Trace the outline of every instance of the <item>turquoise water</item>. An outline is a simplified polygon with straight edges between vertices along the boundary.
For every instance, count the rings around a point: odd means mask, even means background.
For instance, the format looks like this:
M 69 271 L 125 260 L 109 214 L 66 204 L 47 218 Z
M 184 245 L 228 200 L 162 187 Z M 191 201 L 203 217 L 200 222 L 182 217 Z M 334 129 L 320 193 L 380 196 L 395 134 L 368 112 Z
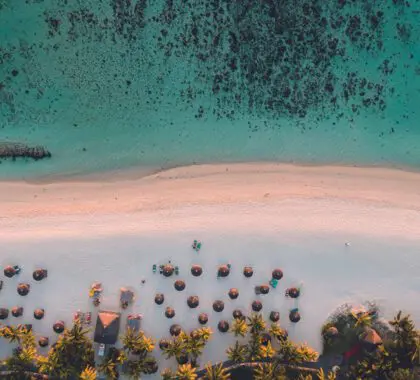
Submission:
M 325 163 L 417 167 L 420 163 L 420 1 L 382 0 L 293 1 L 199 0 L 107 0 L 84 1 L 66 0 L 0 0 L 0 140 L 43 145 L 51 151 L 53 158 L 41 161 L 1 160 L 0 177 L 11 178 L 79 174 L 134 166 L 165 167 L 193 163 L 221 161 L 276 160 L 286 162 Z

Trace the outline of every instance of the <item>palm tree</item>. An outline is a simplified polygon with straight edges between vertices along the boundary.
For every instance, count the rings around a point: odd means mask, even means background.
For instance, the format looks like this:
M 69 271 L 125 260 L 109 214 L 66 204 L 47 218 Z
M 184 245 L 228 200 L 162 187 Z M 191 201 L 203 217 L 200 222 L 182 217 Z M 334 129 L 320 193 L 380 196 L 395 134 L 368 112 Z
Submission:
M 355 320 L 355 328 L 362 327 L 360 328 L 369 327 L 372 325 L 372 318 L 369 312 L 365 312 L 358 314 L 356 314 L 353 312 L 351 313 Z
M 96 380 L 97 378 L 97 373 L 96 369 L 90 366 L 87 366 L 83 371 L 80 376 L 80 380 Z
M 266 324 L 261 314 L 254 313 L 249 317 L 247 317 L 248 321 L 248 326 L 250 329 L 251 334 L 258 334 L 263 332 L 266 328 Z
M 306 344 L 302 344 L 298 346 L 297 345 L 296 350 L 297 354 L 304 360 L 302 361 L 315 361 L 318 359 L 319 355 L 314 349 L 310 347 Z
M 204 377 L 204 380 L 229 380 L 230 376 L 227 370 L 223 368 L 223 364 L 221 363 L 218 364 L 214 366 L 213 367 L 210 361 L 205 367 L 206 373 Z
M 163 349 L 163 351 L 166 357 L 166 359 L 171 359 L 169 358 L 176 357 L 174 358 L 181 356 L 185 349 L 185 345 L 183 339 L 178 336 L 168 342 L 168 346 Z
M 287 362 L 291 365 L 295 365 L 303 362 L 305 360 L 302 356 L 298 351 L 296 345 L 292 343 L 289 339 L 287 339 L 282 341 L 278 352 L 280 356 L 283 360 Z
M 228 359 L 236 363 L 241 363 L 246 361 L 247 350 L 247 346 L 245 345 L 240 344 L 239 341 L 236 341 L 234 346 L 229 347 L 226 352 L 227 354 Z
M 175 377 L 175 375 L 171 369 L 167 368 L 166 368 L 161 372 L 160 376 L 161 375 L 162 380 L 173 380 Z
M 200 355 L 201 356 L 202 354 L 206 343 L 200 338 L 195 338 L 189 337 L 185 342 L 185 353 L 189 355 L 191 355 L 191 365 L 196 366 L 197 361 Z
M 272 358 L 275 354 L 276 353 L 274 349 L 272 347 L 271 342 L 268 342 L 267 345 L 261 345 L 260 348 L 260 357 L 264 359 Z
M 255 368 L 254 373 L 254 377 L 253 375 L 254 380 L 286 380 L 287 378 L 285 375 L 285 371 L 284 367 L 280 367 L 275 364 L 271 363 L 261 363 Z
M 103 361 L 98 367 L 99 372 L 104 374 L 108 379 L 115 380 L 119 378 L 119 374 L 117 368 L 117 364 L 115 360 L 111 357 L 109 357 Z
M 241 319 L 235 319 L 232 324 L 231 331 L 235 336 L 235 337 L 242 336 L 240 337 L 245 337 L 248 331 L 248 326 L 245 320 Z
M 213 331 L 208 327 L 202 327 L 194 330 L 194 332 L 198 334 L 204 341 L 208 341 L 213 333 Z
M 326 375 L 324 372 L 323 368 L 322 368 L 318 370 L 317 375 L 318 380 L 336 380 L 336 375 L 335 373 L 331 371 Z M 312 377 L 311 378 L 312 380 Z
M 127 328 L 125 334 L 121 337 L 121 341 L 123 345 L 123 348 L 129 352 L 130 353 L 133 351 L 138 349 L 140 344 L 140 334 L 133 329 L 131 328 Z
M 19 342 L 22 334 L 22 329 L 18 327 L 14 326 L 4 326 L 0 328 L 0 337 L 2 337 L 6 339 L 11 343 L 15 343 Z
M 190 363 L 182 365 L 180 365 L 177 370 L 175 375 L 177 380 L 194 380 L 197 378 L 196 369 L 192 367 Z

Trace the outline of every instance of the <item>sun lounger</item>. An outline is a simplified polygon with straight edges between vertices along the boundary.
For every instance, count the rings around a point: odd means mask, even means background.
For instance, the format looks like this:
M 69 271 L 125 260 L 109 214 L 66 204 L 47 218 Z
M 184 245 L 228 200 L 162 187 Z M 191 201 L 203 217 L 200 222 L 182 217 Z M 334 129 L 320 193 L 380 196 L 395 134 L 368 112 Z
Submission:
M 175 274 L 178 275 L 179 275 L 179 267 L 177 266 L 175 266 Z
M 157 265 L 155 264 L 154 263 L 152 269 L 154 274 L 155 272 L 156 274 L 157 269 Z
M 3 280 L 0 280 L 0 291 L 3 287 Z

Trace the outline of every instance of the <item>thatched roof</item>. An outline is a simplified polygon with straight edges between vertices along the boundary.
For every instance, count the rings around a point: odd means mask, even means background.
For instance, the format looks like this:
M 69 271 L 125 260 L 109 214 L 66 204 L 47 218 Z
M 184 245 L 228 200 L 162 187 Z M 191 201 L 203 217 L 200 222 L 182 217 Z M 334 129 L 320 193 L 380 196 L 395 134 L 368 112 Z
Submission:
M 268 285 L 264 284 L 265 285 L 261 285 L 260 284 L 259 289 L 260 294 L 268 294 L 270 289 Z
M 53 328 L 54 332 L 55 332 L 59 334 L 63 332 L 65 328 L 65 324 L 64 321 L 60 320 L 61 321 L 58 321 L 53 324 Z
M 171 307 L 167 307 L 165 310 L 165 316 L 170 319 L 172 319 L 175 315 L 175 310 Z
M 199 297 L 197 296 L 191 296 L 187 298 L 187 303 L 190 308 L 194 308 L 198 307 L 199 303 Z
M 158 306 L 159 305 L 163 304 L 164 300 L 164 294 L 160 293 L 157 293 L 155 296 L 155 302 Z
M 25 296 L 29 293 L 30 289 L 30 285 L 26 283 L 20 283 L 17 288 L 18 295 Z
M 120 313 L 109 311 L 99 311 L 98 315 L 94 335 L 94 342 L 98 343 L 111 344 L 115 344 L 117 340 L 120 326 Z
M 289 314 L 289 318 L 291 322 L 296 323 L 300 321 L 301 317 L 299 311 L 295 310 L 291 310 Z
M 280 319 L 280 313 L 276 311 L 271 311 L 269 317 L 272 322 L 278 322 Z
M 176 280 L 174 284 L 174 288 L 178 291 L 182 291 L 184 290 L 186 286 L 185 282 L 181 280 Z
M 223 265 L 219 267 L 218 272 L 218 276 L 221 277 L 227 277 L 229 275 L 230 271 L 229 267 L 227 265 Z
M 378 333 L 372 328 L 370 328 L 365 331 L 365 332 L 361 334 L 360 339 L 362 342 L 377 346 L 382 344 L 382 340 Z
M 248 266 L 246 266 L 245 268 L 244 266 L 243 272 L 244 276 L 250 278 L 248 277 L 252 277 L 253 273 L 253 268 Z
M 4 275 L 9 278 L 13 277 L 16 273 L 16 270 L 11 266 L 6 266 L 4 269 Z
M 169 341 L 166 339 L 160 339 L 159 342 L 159 348 L 162 350 L 167 349 L 165 348 L 169 347 Z
M 172 325 L 171 324 L 169 331 L 172 336 L 177 336 L 181 333 L 182 329 L 180 325 L 176 324 Z
M 298 298 L 300 295 L 300 290 L 298 288 L 294 287 L 290 288 L 288 288 L 287 291 L 289 295 L 289 297 L 294 298 Z
M 205 313 L 201 313 L 200 315 L 199 313 L 198 319 L 199 323 L 203 325 L 205 325 L 208 321 L 208 315 Z
M 9 314 L 9 310 L 5 308 L 0 308 L 0 320 L 2 320 L 7 319 Z
M 220 312 L 224 310 L 224 302 L 220 300 L 217 300 L 213 302 L 213 310 L 217 312 Z
M 166 277 L 171 277 L 174 272 L 174 266 L 167 264 L 168 265 L 164 265 L 162 269 L 162 274 Z
M 44 317 L 45 313 L 44 309 L 39 308 L 34 311 L 34 318 L 38 320 L 42 319 Z
M 23 315 L 23 311 L 24 311 L 23 307 L 20 307 L 16 306 L 11 309 L 12 316 L 13 315 L 15 317 L 19 317 Z
M 39 346 L 42 347 L 47 347 L 49 344 L 49 338 L 47 337 L 40 337 L 38 341 Z
M 258 312 L 262 310 L 263 306 L 261 301 L 257 300 L 256 300 L 252 302 L 252 310 L 256 312 Z
M 196 277 L 201 275 L 203 272 L 203 270 L 201 266 L 197 265 L 193 265 L 191 268 L 191 274 Z
M 229 329 L 229 323 L 227 321 L 223 320 L 221 320 L 220 322 L 219 320 L 218 326 L 218 330 L 223 333 L 227 332 Z
M 232 299 L 237 299 L 239 295 L 239 292 L 237 288 L 231 288 L 228 293 L 229 297 Z
M 233 318 L 236 319 L 244 319 L 244 316 L 241 310 L 237 309 L 235 309 L 232 314 Z
M 48 271 L 44 269 L 38 269 L 33 272 L 33 279 L 36 281 L 40 281 L 47 277 Z
M 283 271 L 281 269 L 277 268 L 272 271 L 272 278 L 277 279 L 275 280 L 279 280 L 282 279 L 283 275 Z

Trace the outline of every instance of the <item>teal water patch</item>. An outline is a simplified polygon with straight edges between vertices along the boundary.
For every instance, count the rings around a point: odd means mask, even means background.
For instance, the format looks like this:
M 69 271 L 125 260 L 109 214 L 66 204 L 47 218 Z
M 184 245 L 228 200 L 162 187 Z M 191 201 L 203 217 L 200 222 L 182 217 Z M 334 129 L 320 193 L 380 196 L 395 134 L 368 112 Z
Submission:
M 28 0 L 23 4 L 5 0 L 0 0 L 0 142 L 9 141 L 46 146 L 54 157 L 44 161 L 1 160 L 0 177 L 11 178 L 80 174 L 134 166 L 161 167 L 216 161 L 275 160 L 285 162 L 324 163 L 418 167 L 420 160 L 420 110 L 420 1 L 414 1 L 286 1 L 168 0 L 151 2 L 144 0 L 72 1 Z

